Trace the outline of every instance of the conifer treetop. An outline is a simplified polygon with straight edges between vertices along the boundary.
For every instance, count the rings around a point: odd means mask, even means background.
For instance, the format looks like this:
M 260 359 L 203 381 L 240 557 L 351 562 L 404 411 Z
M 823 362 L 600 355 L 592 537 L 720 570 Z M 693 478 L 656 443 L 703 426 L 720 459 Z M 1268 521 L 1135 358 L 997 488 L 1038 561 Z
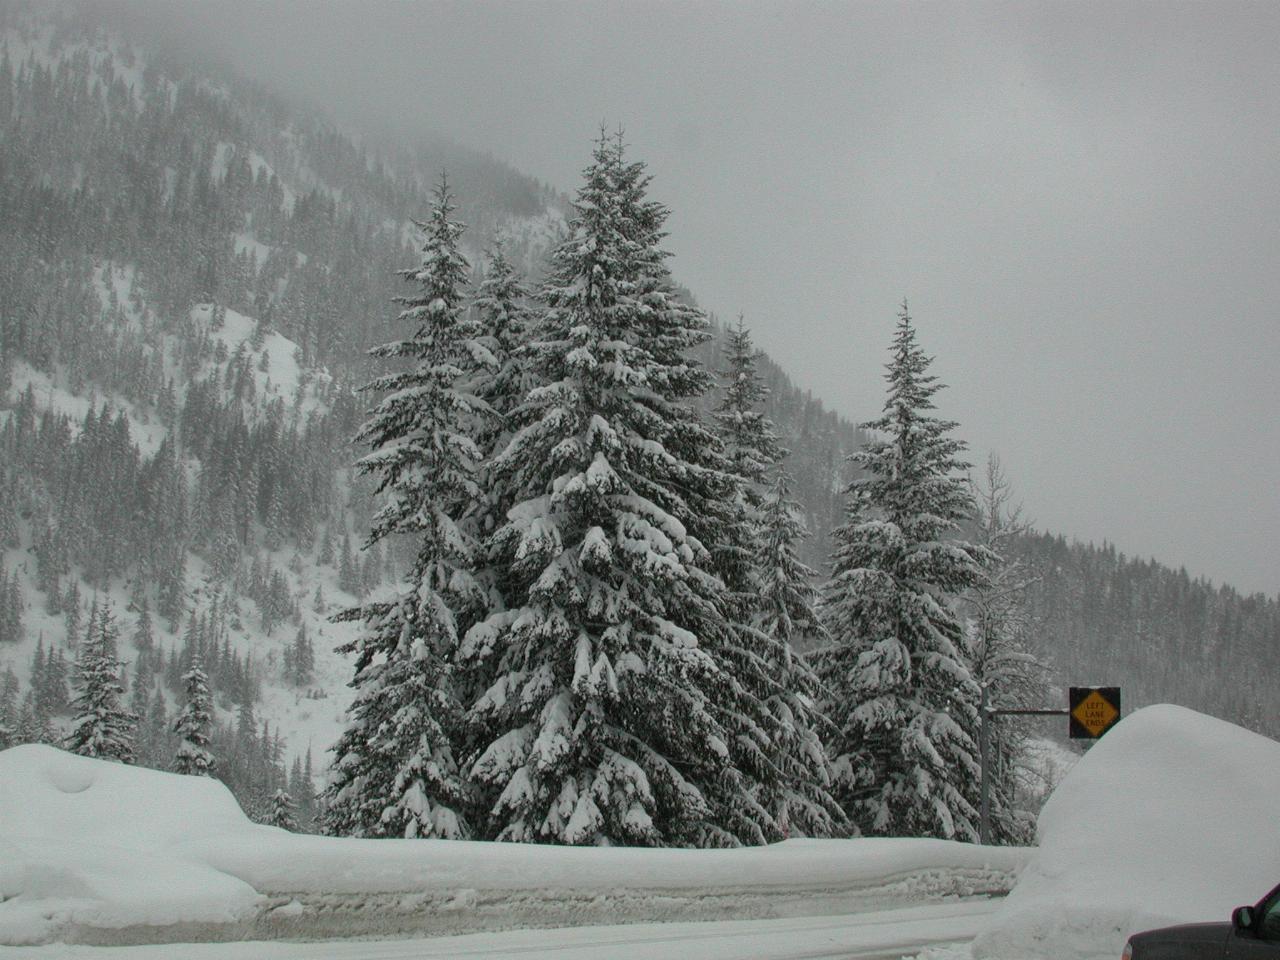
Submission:
M 507 417 L 521 401 L 533 381 L 523 357 L 523 350 L 533 331 L 535 319 L 529 305 L 531 294 L 506 255 L 504 238 L 498 236 L 488 251 L 486 274 L 477 291 L 472 304 L 477 321 L 477 342 L 492 360 L 479 375 L 476 392 L 492 407 L 494 415 L 485 421 L 482 437 L 487 450 L 508 427 Z
M 882 417 L 859 425 L 873 434 L 871 441 L 851 458 L 871 474 L 850 487 L 858 504 L 874 503 L 879 516 L 898 527 L 902 535 L 924 547 L 933 545 L 971 516 L 972 499 L 966 473 L 971 465 L 961 458 L 967 444 L 950 434 L 959 424 L 927 415 L 934 408 L 933 398 L 944 386 L 928 370 L 932 360 L 919 346 L 906 301 L 902 303 L 891 351 L 892 358 L 886 366 L 887 396 Z M 980 565 L 963 565 L 971 578 L 980 576 Z M 986 558 L 985 548 L 973 547 L 969 552 L 974 559 Z M 965 584 L 955 583 L 948 588 L 957 590 Z
M 419 266 L 400 271 L 401 276 L 419 286 L 417 294 L 396 298 L 403 308 L 398 319 L 416 330 L 412 336 L 371 349 L 374 357 L 415 361 L 412 368 L 377 377 L 361 389 L 386 394 L 356 437 L 371 446 L 372 452 L 357 462 L 358 471 L 376 476 L 378 492 L 387 492 L 390 500 L 374 520 L 368 542 L 373 543 L 393 532 L 416 532 L 433 523 L 440 527 L 438 534 L 464 549 L 447 515 L 456 512 L 458 499 L 474 498 L 479 492 L 474 480 L 475 465 L 482 456 L 464 423 L 487 412 L 487 405 L 466 387 L 465 376 L 476 362 L 492 361 L 476 339 L 477 327 L 463 309 L 469 265 L 457 246 L 465 225 L 451 219 L 455 207 L 444 176 L 435 191 L 435 203 L 427 221 L 414 221 L 424 233 Z
M 746 481 L 751 489 L 764 482 L 768 468 L 784 456 L 772 424 L 761 409 L 770 392 L 756 370 L 757 353 L 743 319 L 740 315 L 737 324 L 728 331 L 726 370 L 721 374 L 725 385 L 715 416 L 732 470 Z

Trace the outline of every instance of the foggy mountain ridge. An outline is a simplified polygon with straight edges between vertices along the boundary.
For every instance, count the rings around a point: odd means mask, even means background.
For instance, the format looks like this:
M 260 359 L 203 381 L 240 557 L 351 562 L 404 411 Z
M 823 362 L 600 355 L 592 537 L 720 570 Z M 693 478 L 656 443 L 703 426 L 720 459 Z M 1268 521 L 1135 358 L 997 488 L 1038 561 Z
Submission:
M 343 721 L 350 665 L 331 650 L 353 629 L 327 616 L 391 582 L 406 560 L 378 549 L 360 554 L 371 511 L 367 487 L 349 469 L 364 404 L 351 391 L 370 377 L 367 348 L 389 337 L 403 283 L 393 272 L 415 262 L 409 218 L 422 214 L 439 167 L 448 166 L 473 266 L 498 231 L 536 283 L 545 253 L 564 224 L 566 199 L 499 160 L 442 143 L 425 152 L 361 145 L 328 121 L 224 73 L 199 73 L 179 57 L 129 45 L 70 20 L 53 27 L 24 7 L 0 7 L 0 596 L 13 636 L 0 635 L 0 679 L 7 663 L 25 692 L 50 675 L 44 667 L 71 654 L 95 598 L 114 604 L 133 696 L 149 722 L 149 748 L 159 757 L 170 747 L 163 719 L 178 700 L 177 676 L 198 652 L 210 667 L 222 712 L 220 754 L 235 758 L 227 777 L 248 808 L 274 788 L 272 750 L 300 758 L 309 745 L 318 768 Z M 1038 533 L 1021 547 L 1044 572 L 1035 596 L 1039 644 L 1064 681 L 1123 683 L 1128 707 L 1169 698 L 1271 732 L 1280 696 L 1258 681 L 1227 692 L 1208 682 L 1211 661 L 1245 666 L 1280 640 L 1278 601 L 1236 593 L 1161 567 Z M 759 370 L 773 391 L 767 410 L 781 435 L 812 536 L 804 547 L 808 563 L 824 570 L 858 431 L 764 357 Z M 722 336 L 702 347 L 701 360 L 721 369 Z M 51 680 L 43 704 L 55 721 L 64 707 Z M 838 345 L 881 353 L 884 342 Z M 148 639 L 141 628 L 144 610 L 154 619 Z

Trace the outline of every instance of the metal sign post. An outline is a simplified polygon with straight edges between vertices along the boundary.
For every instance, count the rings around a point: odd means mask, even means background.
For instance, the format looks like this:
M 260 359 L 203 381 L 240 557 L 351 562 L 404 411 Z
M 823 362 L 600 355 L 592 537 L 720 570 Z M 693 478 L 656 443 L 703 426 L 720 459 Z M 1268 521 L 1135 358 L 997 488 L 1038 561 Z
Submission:
M 990 843 L 990 721 L 995 716 L 1069 716 L 1069 737 L 1077 739 L 1095 739 L 1100 737 L 1120 719 L 1120 687 L 1069 688 L 1069 709 L 1005 709 L 988 707 L 988 689 L 984 686 L 981 691 L 980 716 L 980 773 L 981 777 L 980 822 L 980 843 L 985 845 Z

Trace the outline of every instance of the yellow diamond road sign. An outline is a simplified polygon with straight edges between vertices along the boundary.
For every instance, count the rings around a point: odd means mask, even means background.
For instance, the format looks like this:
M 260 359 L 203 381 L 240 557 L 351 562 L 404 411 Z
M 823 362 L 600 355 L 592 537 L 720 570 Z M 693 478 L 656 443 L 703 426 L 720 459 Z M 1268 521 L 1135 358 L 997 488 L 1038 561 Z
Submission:
M 1070 715 L 1073 720 L 1086 731 L 1088 736 L 1095 738 L 1100 736 L 1121 716 L 1118 707 L 1102 690 L 1094 689 L 1089 691 L 1077 702 L 1073 704 Z

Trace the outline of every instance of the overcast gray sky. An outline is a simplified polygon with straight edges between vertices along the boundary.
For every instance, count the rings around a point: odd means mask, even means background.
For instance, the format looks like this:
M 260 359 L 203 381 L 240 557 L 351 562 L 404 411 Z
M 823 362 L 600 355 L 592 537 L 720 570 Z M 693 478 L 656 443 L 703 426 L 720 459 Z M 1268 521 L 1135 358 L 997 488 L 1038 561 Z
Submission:
M 857 420 L 873 417 L 883 401 L 882 368 L 898 302 L 906 295 L 945 390 L 940 412 L 959 421 L 976 461 L 997 450 L 1037 525 L 1162 560 L 1250 591 L 1280 592 L 1280 84 L 1280 4 L 1087 2 L 1018 4 L 538 2 L 352 3 L 207 4 L 180 8 L 193 31 L 247 71 L 328 104 L 339 118 L 374 117 L 481 148 L 566 191 L 574 190 L 599 121 L 624 124 L 634 155 L 650 163 L 653 196 L 669 204 L 674 273 L 723 318 L 743 313 L 761 345 L 828 404 Z

